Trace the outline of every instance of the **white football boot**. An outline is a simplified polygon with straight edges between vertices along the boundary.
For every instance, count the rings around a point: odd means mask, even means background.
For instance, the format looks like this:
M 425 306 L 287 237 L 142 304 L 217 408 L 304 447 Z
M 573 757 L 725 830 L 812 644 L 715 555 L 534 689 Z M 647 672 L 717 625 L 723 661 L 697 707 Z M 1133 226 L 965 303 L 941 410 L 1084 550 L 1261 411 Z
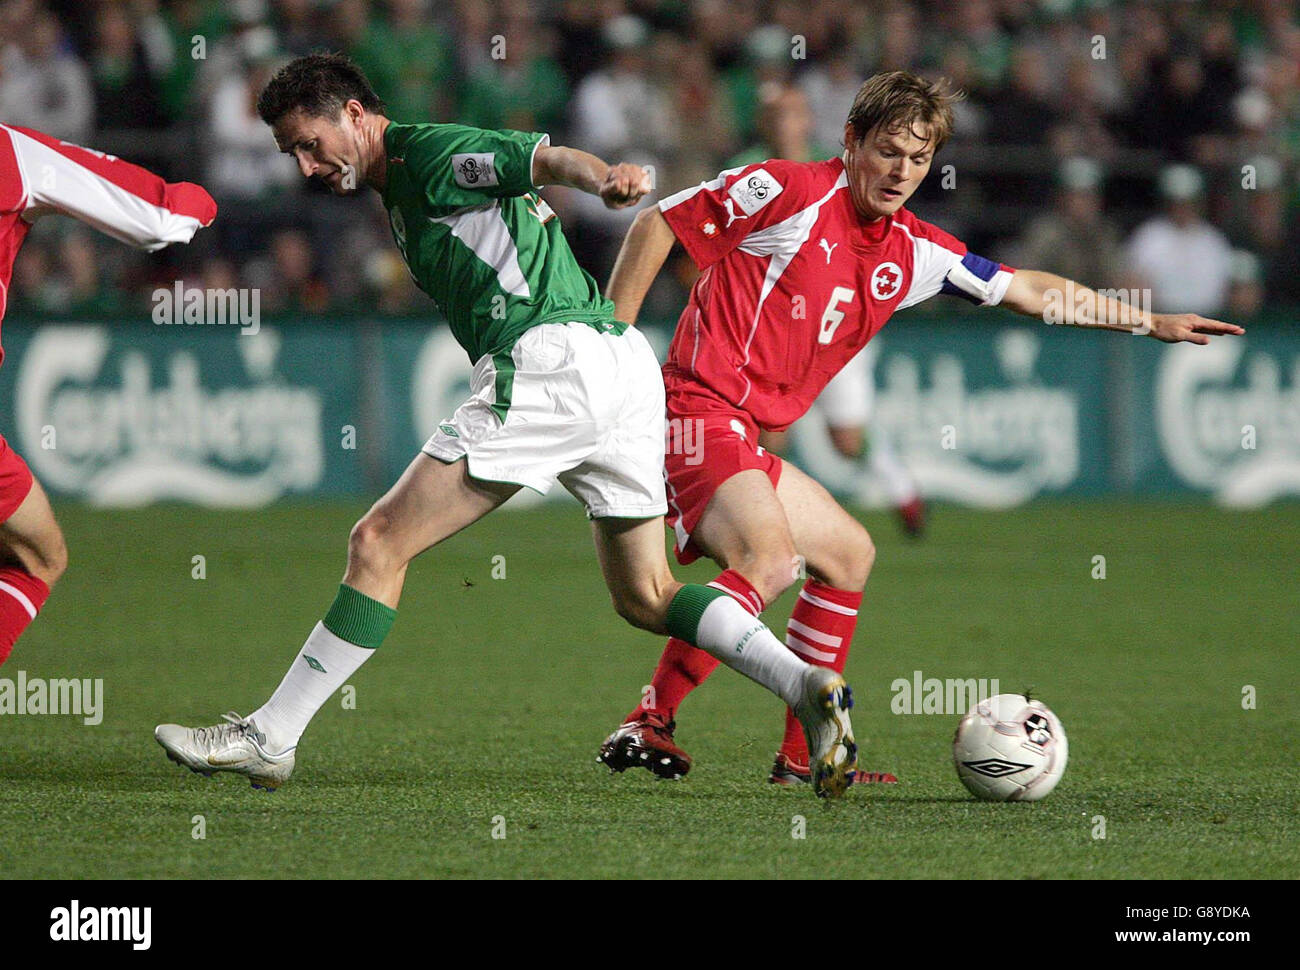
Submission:
M 248 776 L 253 788 L 273 791 L 289 778 L 295 763 L 294 747 L 275 755 L 265 749 L 266 737 L 251 720 L 232 712 L 222 715 L 227 723 L 194 729 L 172 724 L 160 725 L 155 728 L 155 738 L 164 748 L 169 759 L 208 777 L 218 771 L 230 771 Z
M 823 798 L 839 798 L 853 782 L 857 763 L 857 749 L 848 712 L 853 703 L 851 691 L 842 677 L 829 668 L 811 666 L 805 676 L 802 700 L 794 710 L 803 727 L 810 756 L 810 766 L 815 794 Z

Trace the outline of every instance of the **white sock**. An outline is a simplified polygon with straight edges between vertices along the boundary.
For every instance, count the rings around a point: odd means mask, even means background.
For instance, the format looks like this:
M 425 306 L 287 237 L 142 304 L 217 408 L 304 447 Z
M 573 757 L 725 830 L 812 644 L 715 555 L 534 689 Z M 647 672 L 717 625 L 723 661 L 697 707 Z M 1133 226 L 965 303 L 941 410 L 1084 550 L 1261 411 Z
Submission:
M 776 637 L 767 627 L 730 596 L 721 596 L 711 602 L 700 617 L 695 644 L 722 662 L 775 693 L 792 708 L 802 701 L 804 675 L 809 666 Z
M 904 505 L 916 499 L 920 493 L 916 481 L 899 458 L 887 436 L 882 434 L 872 436 L 868 449 L 867 460 L 868 472 L 881 482 L 894 505 Z
M 374 650 L 354 645 L 336 636 L 318 622 L 270 699 L 249 717 L 267 737 L 267 749 L 273 753 L 279 753 L 296 746 L 311 719 L 325 702 L 374 654 Z

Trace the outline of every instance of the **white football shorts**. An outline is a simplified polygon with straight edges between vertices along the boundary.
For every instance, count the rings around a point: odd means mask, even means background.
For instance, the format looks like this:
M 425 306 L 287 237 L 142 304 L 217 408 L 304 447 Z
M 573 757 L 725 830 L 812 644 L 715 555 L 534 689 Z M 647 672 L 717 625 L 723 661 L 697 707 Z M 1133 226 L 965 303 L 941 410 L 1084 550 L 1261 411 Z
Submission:
M 486 355 L 477 362 L 471 380 L 471 395 L 424 445 L 422 452 L 447 463 L 465 458 L 470 476 L 482 480 L 515 483 L 545 495 L 557 480 L 585 506 L 590 517 L 642 518 L 663 515 L 667 511 L 664 480 L 665 393 L 659 362 L 644 335 L 634 328 L 607 332 L 579 322 L 541 324 L 525 331 L 508 354 Z

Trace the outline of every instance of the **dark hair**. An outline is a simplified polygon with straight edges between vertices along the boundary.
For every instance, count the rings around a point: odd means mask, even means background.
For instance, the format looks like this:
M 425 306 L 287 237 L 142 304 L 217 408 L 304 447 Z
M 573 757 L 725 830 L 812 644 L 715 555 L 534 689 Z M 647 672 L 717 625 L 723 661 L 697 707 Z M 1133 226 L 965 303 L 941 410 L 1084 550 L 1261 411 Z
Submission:
M 933 82 L 904 71 L 894 71 L 873 76 L 863 83 L 854 99 L 847 121 L 853 127 L 854 137 L 859 141 L 877 126 L 888 132 L 912 130 L 918 122 L 927 127 L 934 152 L 942 147 L 953 132 L 953 104 L 965 97 L 963 92 L 950 93 L 944 78 Z
M 296 58 L 276 72 L 258 97 L 257 108 L 260 118 L 270 126 L 294 110 L 300 109 L 309 116 L 335 119 L 349 100 L 356 99 L 370 112 L 383 113 L 386 109 L 360 68 L 346 56 L 336 53 L 314 53 Z

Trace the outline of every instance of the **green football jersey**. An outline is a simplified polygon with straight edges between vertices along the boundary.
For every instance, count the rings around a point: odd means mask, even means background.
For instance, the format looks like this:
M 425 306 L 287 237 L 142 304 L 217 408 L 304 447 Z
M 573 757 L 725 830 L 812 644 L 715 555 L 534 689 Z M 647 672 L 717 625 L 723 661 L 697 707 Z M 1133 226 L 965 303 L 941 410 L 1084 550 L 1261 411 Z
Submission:
M 389 124 L 384 136 L 388 163 L 386 185 L 382 195 L 396 243 L 417 285 L 433 299 L 447 318 L 453 335 L 474 362 L 484 355 L 507 352 L 525 330 L 544 323 L 578 321 L 602 330 L 622 331 L 625 325 L 615 322 L 613 303 L 602 297 L 593 278 L 579 266 L 550 207 L 538 195 L 532 181 L 532 155 L 546 135 L 511 131 L 493 131 L 452 124 Z

